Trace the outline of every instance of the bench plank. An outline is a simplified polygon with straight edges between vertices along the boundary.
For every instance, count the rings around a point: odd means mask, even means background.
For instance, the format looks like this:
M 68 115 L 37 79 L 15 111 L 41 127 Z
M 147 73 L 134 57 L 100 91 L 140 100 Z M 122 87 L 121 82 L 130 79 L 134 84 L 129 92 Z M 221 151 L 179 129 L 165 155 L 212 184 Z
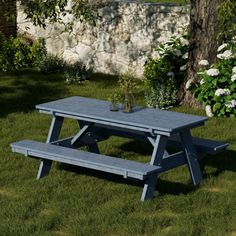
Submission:
M 228 143 L 224 142 L 217 141 L 201 138 L 193 137 L 193 143 L 198 153 L 199 152 L 201 154 L 205 154 L 214 155 L 221 152 L 226 150 L 229 145 Z M 176 135 L 168 138 L 168 145 L 173 146 L 177 148 L 182 148 L 180 138 L 178 135 Z
M 141 163 L 133 161 L 93 153 L 59 146 L 51 144 L 27 140 L 22 141 L 16 142 L 11 145 L 13 152 L 15 152 L 34 157 L 41 159 L 51 160 L 74 165 L 107 172 L 115 174 L 122 175 L 125 177 L 130 177 L 138 179 L 143 180 L 149 176 L 158 173 L 161 169 L 161 167 L 152 165 L 145 163 Z
M 212 140 L 201 138 L 196 137 L 192 137 L 193 141 L 193 143 L 199 154 L 208 154 L 213 155 L 221 152 L 226 150 L 229 145 L 229 144 L 225 142 Z M 149 137 L 147 133 L 139 131 L 135 131 L 131 130 L 111 127 L 107 127 L 102 125 L 98 125 L 96 124 L 91 130 L 91 132 L 95 132 L 94 127 L 102 129 L 102 133 L 104 134 L 105 133 L 109 136 L 117 136 L 129 138 L 147 142 L 149 140 L 154 138 L 150 137 Z M 168 141 L 167 145 L 170 146 L 178 148 L 182 148 L 182 147 L 179 135 L 168 136 Z

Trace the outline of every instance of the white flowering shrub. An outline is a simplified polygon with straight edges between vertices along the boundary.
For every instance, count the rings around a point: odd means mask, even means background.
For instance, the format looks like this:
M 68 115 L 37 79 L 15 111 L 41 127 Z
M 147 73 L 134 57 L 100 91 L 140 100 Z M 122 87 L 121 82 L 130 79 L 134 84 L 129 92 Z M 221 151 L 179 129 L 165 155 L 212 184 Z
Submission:
M 194 94 L 197 99 L 205 105 L 206 114 L 210 117 L 215 116 L 236 116 L 236 41 L 232 41 L 227 43 L 222 44 L 218 49 L 217 62 L 210 66 L 206 60 L 201 60 L 198 64 L 202 66 L 198 73 L 201 78 L 200 82 L 198 84 L 194 84 Z
M 144 73 L 146 85 L 146 93 L 145 97 L 146 103 L 149 107 L 162 108 L 166 109 L 175 105 L 177 101 L 177 93 L 184 78 L 186 72 L 187 66 L 189 43 L 186 35 L 183 36 L 174 36 L 170 38 L 170 40 L 162 44 L 161 43 L 156 50 L 159 55 L 155 58 L 150 57 L 145 64 L 144 69 Z

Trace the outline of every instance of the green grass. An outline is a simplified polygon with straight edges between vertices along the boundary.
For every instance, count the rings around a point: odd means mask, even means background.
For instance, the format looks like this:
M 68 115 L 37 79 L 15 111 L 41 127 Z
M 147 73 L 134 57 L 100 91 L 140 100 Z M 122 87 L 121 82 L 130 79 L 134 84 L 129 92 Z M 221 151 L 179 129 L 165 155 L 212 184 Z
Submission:
M 201 163 L 204 168 L 204 182 L 198 187 L 192 187 L 187 167 L 181 167 L 162 174 L 157 185 L 156 197 L 152 200 L 141 203 L 140 198 L 142 190 L 142 183 L 129 181 L 116 176 L 67 166 L 61 166 L 54 163 L 50 175 L 38 181 L 35 178 L 39 163 L 36 159 L 27 158 L 22 155 L 12 154 L 9 144 L 20 139 L 31 139 L 45 141 L 50 123 L 51 117 L 38 113 L 35 109 L 36 104 L 69 96 L 78 95 L 106 99 L 116 85 L 117 79 L 110 76 L 94 75 L 90 82 L 78 86 L 66 85 L 59 75 L 43 75 L 26 71 L 16 74 L 0 74 L 0 198 L 0 236 L 7 236 L 38 236 L 99 235 L 181 235 L 211 235 L 218 236 L 227 235 L 231 236 L 236 235 L 236 124 L 236 118 L 214 118 L 209 120 L 205 126 L 194 130 L 193 134 L 199 136 L 230 142 L 229 150 L 219 155 L 206 157 Z M 101 153 L 144 161 L 150 158 L 151 149 L 149 145 L 122 138 L 112 138 L 100 144 Z M 73 121 L 67 119 L 62 131 L 62 136 L 67 136 L 76 132 L 77 124 Z M 174 110 L 200 115 L 204 115 L 202 111 L 180 106 Z M 136 95 L 138 105 L 143 103 L 143 90 L 140 83 L 139 91 Z

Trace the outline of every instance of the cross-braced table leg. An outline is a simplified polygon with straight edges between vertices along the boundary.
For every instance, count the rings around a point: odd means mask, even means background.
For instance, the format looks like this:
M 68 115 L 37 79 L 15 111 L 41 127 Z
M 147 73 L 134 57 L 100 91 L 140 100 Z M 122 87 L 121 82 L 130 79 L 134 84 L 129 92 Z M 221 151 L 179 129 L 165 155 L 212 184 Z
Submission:
M 190 130 L 186 130 L 186 131 L 180 133 L 181 140 L 183 147 L 187 160 L 187 162 L 191 177 L 194 184 L 195 185 L 199 184 L 202 180 L 203 179 L 199 163 L 198 162 L 197 153 L 193 144 L 191 135 Z
M 58 140 L 60 133 L 61 129 L 64 119 L 65 118 L 61 117 L 53 116 L 50 128 L 47 139 L 47 141 L 45 142 L 49 143 L 53 142 L 57 140 Z M 40 166 L 37 175 L 37 179 L 39 179 L 49 174 L 51 168 L 52 162 L 51 160 L 41 160 Z
M 156 138 L 156 140 L 151 140 L 154 141 L 150 143 L 152 143 L 154 147 L 151 160 L 150 163 L 152 165 L 160 165 L 164 155 L 166 147 L 167 141 L 167 137 L 159 135 Z M 144 186 L 141 198 L 141 201 L 148 200 L 146 199 L 151 199 L 153 196 L 155 189 L 158 176 L 157 175 L 153 175 L 146 179 Z
M 100 153 L 99 148 L 96 141 L 93 142 L 95 143 L 89 143 L 87 146 L 88 151 L 91 152 L 99 154 Z M 85 127 L 88 126 L 89 129 L 90 125 L 88 125 L 88 122 L 86 122 L 78 120 L 79 125 L 81 130 Z

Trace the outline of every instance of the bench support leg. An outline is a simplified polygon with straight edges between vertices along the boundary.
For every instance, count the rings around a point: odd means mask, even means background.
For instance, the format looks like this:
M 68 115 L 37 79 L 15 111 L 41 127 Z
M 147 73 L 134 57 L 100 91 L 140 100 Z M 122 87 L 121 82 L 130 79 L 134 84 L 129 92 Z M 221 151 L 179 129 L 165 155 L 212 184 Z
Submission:
M 87 145 L 87 147 L 88 151 L 93 153 L 100 154 L 99 148 L 97 144 L 98 143 L 94 143 L 94 144 Z
M 187 159 L 187 162 L 191 177 L 194 185 L 195 185 L 199 184 L 202 180 L 203 179 L 199 163 L 198 162 L 198 158 L 197 153 L 194 146 L 192 141 L 192 137 L 190 131 L 188 130 L 189 131 L 182 132 L 180 135 L 183 146 L 184 151 Z
M 145 182 L 143 190 L 141 197 L 141 201 L 146 201 L 144 200 L 152 199 L 153 197 L 153 195 L 155 191 L 157 179 L 158 178 L 156 174 L 155 176 L 153 176 L 147 179 Z
M 63 117 L 59 117 L 53 116 L 53 117 L 50 128 L 47 139 L 47 141 L 45 142 L 49 143 L 53 142 L 57 140 L 58 140 L 60 133 L 61 129 L 64 119 Z M 52 162 L 53 161 L 47 160 L 41 160 L 41 162 L 38 171 L 37 175 L 37 179 L 39 179 L 49 174 L 51 168 Z
M 38 179 L 42 178 L 47 175 L 49 174 L 51 168 L 52 162 L 53 161 L 47 160 L 41 160 L 40 166 L 38 170 L 37 177 L 36 179 Z

